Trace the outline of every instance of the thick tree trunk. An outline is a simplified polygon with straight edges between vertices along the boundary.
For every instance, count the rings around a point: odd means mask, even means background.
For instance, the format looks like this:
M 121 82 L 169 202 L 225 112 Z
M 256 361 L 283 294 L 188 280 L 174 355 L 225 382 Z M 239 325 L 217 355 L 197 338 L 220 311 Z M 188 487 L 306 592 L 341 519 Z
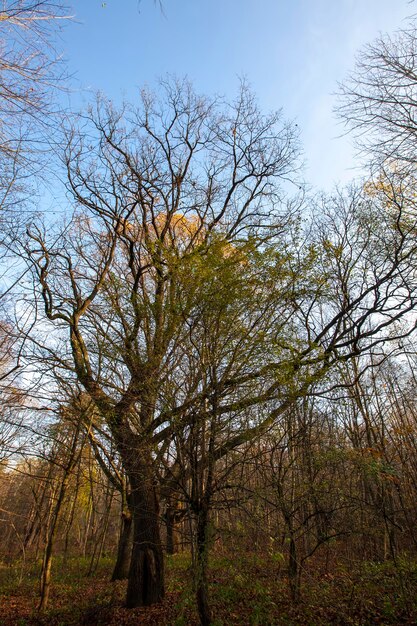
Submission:
M 150 461 L 147 465 L 142 461 L 130 475 L 133 521 L 134 528 L 133 533 L 133 546 L 128 581 L 126 604 L 128 608 L 151 605 L 162 601 L 164 594 L 164 571 L 163 554 L 160 536 L 159 517 L 159 507 L 158 498 L 154 484 L 153 469 Z
M 146 444 L 142 438 L 134 433 L 125 419 L 119 418 L 119 423 L 114 433 L 125 471 L 129 481 L 130 489 L 130 500 L 129 507 L 132 513 L 133 529 L 133 545 L 127 585 L 126 606 L 132 608 L 151 605 L 161 602 L 164 597 L 164 568 L 163 553 L 160 534 L 159 497 L 156 487 L 157 478 L 155 471 L 152 448 Z M 143 400 L 144 406 L 148 409 L 153 406 L 152 402 Z M 149 416 L 142 415 L 142 423 L 149 423 Z
M 133 540 L 133 523 L 132 516 L 129 510 L 122 511 L 121 522 L 121 526 L 118 547 L 117 558 L 111 580 L 114 581 L 127 579 L 129 574 Z

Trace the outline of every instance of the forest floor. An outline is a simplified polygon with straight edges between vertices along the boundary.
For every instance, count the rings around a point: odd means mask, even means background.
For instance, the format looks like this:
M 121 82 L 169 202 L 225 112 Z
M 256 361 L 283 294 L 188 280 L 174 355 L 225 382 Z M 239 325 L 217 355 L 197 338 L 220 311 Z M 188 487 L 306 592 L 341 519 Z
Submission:
M 210 583 L 211 603 L 215 620 L 212 626 L 306 625 L 310 626 L 343 625 L 361 626 L 417 624 L 417 563 L 403 559 L 397 562 L 371 563 L 332 567 L 332 573 L 326 573 L 327 567 L 318 561 L 310 564 L 304 575 L 300 602 L 292 603 L 281 555 L 274 555 L 262 558 L 255 554 L 245 553 L 229 558 L 224 555 L 213 555 L 210 566 Z M 134 626 L 193 626 L 198 624 L 192 587 L 189 556 L 184 553 L 167 558 L 167 591 L 165 601 L 159 606 L 133 610 L 122 607 L 126 583 L 109 583 L 112 565 L 111 559 L 102 559 L 94 575 L 87 576 L 89 562 L 85 559 L 71 559 L 65 567 L 59 558 L 55 559 L 49 609 L 40 615 L 36 609 L 38 598 L 38 568 L 0 565 L 0 626 L 73 626 L 77 625 Z

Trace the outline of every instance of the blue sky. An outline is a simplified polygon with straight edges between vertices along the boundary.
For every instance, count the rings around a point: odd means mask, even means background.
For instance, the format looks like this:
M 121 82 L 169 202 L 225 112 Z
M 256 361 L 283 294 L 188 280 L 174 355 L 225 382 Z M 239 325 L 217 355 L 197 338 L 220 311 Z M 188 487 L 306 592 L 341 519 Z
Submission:
M 170 73 L 189 76 L 199 91 L 209 94 L 218 93 L 232 97 L 236 92 L 239 77 L 246 76 L 265 110 L 283 108 L 285 117 L 296 121 L 300 127 L 306 165 L 305 177 L 314 187 L 330 189 L 335 182 L 346 182 L 355 175 L 355 161 L 350 138 L 340 137 L 343 131 L 332 112 L 338 81 L 342 81 L 353 67 L 355 55 L 361 46 L 371 41 L 381 32 L 392 31 L 407 24 L 406 19 L 416 8 L 406 0 L 163 0 L 163 14 L 151 0 L 75 0 L 72 4 L 76 20 L 64 29 L 61 44 L 78 87 L 70 97 L 74 107 L 87 100 L 89 92 L 99 90 L 117 101 L 124 97 L 133 101 L 142 85 L 153 85 L 158 77 Z

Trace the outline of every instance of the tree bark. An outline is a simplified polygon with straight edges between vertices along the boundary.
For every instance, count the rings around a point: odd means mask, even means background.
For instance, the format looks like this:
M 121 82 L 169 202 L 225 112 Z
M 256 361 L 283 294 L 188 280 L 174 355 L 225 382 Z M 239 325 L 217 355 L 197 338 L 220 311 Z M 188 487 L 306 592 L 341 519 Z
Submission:
M 133 524 L 132 515 L 129 509 L 122 511 L 121 522 L 121 526 L 118 547 L 117 558 L 111 580 L 113 581 L 120 580 L 124 580 L 128 578 L 130 566 L 133 540 Z
M 178 501 L 168 501 L 166 506 L 164 518 L 166 529 L 166 552 L 171 555 L 176 554 L 179 548 L 179 526 L 185 515 L 185 510 L 180 509 Z
M 166 548 L 167 554 L 172 555 L 177 553 L 178 549 L 177 532 L 176 525 L 175 514 L 173 515 L 171 510 L 167 510 L 165 518 L 166 524 L 166 534 L 167 532 L 166 541 Z
M 197 569 L 196 592 L 197 605 L 201 626 L 209 626 L 212 622 L 212 617 L 208 597 L 208 582 L 207 577 L 209 540 L 208 539 L 208 507 L 203 507 L 200 511 L 197 517 L 197 527 L 196 531 L 197 551 L 196 549 Z
M 150 456 L 147 463 L 145 458 L 137 461 L 135 469 L 130 468 L 129 476 L 131 488 L 133 523 L 133 546 L 128 581 L 126 604 L 128 608 L 147 606 L 163 601 L 164 593 L 164 571 L 163 554 L 160 536 L 159 513 L 159 504 L 154 482 L 152 460 Z M 137 458 L 141 453 L 137 451 Z
M 300 577 L 299 567 L 297 555 L 296 543 L 292 533 L 290 537 L 289 556 L 289 561 L 288 570 L 289 582 L 291 594 L 292 599 L 294 603 L 298 603 L 300 595 Z

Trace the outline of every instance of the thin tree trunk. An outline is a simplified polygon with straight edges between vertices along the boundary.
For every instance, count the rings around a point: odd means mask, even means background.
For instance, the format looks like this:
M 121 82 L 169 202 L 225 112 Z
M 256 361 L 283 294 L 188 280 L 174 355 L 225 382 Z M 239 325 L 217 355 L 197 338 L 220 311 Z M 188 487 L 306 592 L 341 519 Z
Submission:
M 197 509 L 196 548 L 196 563 L 197 567 L 196 586 L 196 595 L 197 605 L 201 626 L 209 626 L 212 622 L 212 616 L 209 601 L 208 579 L 207 575 L 208 569 L 209 541 L 209 519 L 213 489 L 213 484 L 215 464 L 214 448 L 216 435 L 217 399 L 215 396 L 212 401 L 212 418 L 210 422 L 210 432 L 208 441 L 207 456 L 205 460 L 207 473 L 205 482 L 202 474 L 195 482 L 195 492 L 198 504 Z M 206 435 L 205 427 L 203 428 L 201 435 L 203 439 L 203 446 Z M 198 476 L 198 465 L 196 466 L 195 480 Z M 204 466 L 201 462 L 201 469 L 204 473 Z
M 45 549 L 40 580 L 40 600 L 38 608 L 39 611 L 44 610 L 47 606 L 50 591 L 51 573 L 53 552 L 58 526 L 59 517 L 66 493 L 71 473 L 77 462 L 76 454 L 79 434 L 79 427 L 78 425 L 74 434 L 68 459 L 64 470 L 64 474 L 59 491 L 58 498 L 53 512 Z
M 296 543 L 294 538 L 291 534 L 290 538 L 289 555 L 288 575 L 289 577 L 289 582 L 291 594 L 292 599 L 294 603 L 298 602 L 300 595 L 300 583 L 299 568 L 297 556 Z
M 87 545 L 90 531 L 90 527 L 92 519 L 93 510 L 92 507 L 91 494 L 90 492 L 87 504 L 87 515 L 85 523 L 84 533 L 84 537 L 82 539 L 82 556 L 85 557 L 87 552 Z
M 178 553 L 179 543 L 179 526 L 185 515 L 185 511 L 180 509 L 177 501 L 168 501 L 164 517 L 166 529 L 166 552 L 171 555 Z
M 208 537 L 208 507 L 204 506 L 197 516 L 197 523 L 196 534 L 197 548 L 196 552 L 197 562 L 197 569 L 196 592 L 197 605 L 201 626 L 209 626 L 212 622 L 212 617 L 208 597 L 209 597 L 208 588 L 207 572 L 208 566 L 208 548 L 209 544 Z
M 97 570 L 103 551 L 108 528 L 114 492 L 114 488 L 108 480 L 104 506 L 104 512 L 99 526 L 92 556 L 91 557 L 90 564 L 87 576 L 92 576 Z
M 67 563 L 69 544 L 70 535 L 75 516 L 75 512 L 78 494 L 78 485 L 77 483 L 75 494 L 73 494 L 73 499 L 71 503 L 70 513 L 65 532 L 65 539 L 64 548 L 63 561 L 65 565 Z

